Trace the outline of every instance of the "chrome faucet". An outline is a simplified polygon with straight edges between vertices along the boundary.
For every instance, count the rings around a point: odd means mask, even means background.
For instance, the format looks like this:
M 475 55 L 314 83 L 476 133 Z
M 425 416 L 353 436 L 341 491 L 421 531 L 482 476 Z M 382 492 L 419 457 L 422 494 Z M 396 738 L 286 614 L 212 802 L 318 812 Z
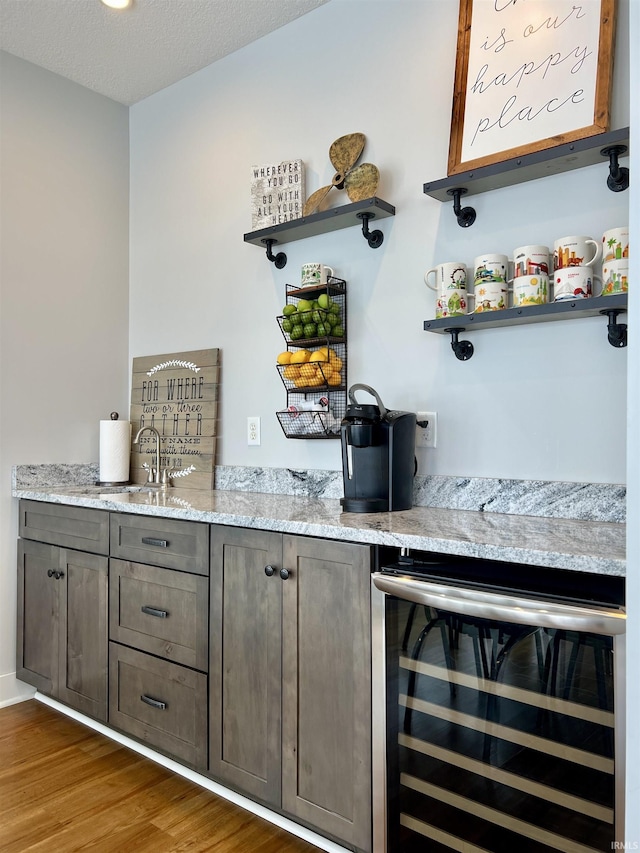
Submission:
M 158 430 L 154 427 L 150 426 L 145 426 L 139 429 L 133 441 L 134 445 L 139 443 L 140 436 L 146 431 L 154 433 L 156 437 L 156 463 L 155 468 L 150 466 L 147 485 L 151 485 L 158 488 L 165 488 L 171 485 L 170 480 L 169 472 L 166 468 L 161 470 L 161 437 Z

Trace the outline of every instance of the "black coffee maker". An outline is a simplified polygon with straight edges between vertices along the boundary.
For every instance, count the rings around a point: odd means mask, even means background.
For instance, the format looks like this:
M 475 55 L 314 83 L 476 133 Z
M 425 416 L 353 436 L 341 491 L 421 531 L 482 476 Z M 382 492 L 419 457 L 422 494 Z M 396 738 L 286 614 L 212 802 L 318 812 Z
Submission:
M 365 384 L 354 384 L 349 390 L 349 404 L 341 424 L 341 435 L 344 495 L 340 502 L 345 512 L 382 512 L 410 509 L 413 504 L 413 481 L 416 469 L 415 448 L 416 413 L 388 411 L 375 390 Z M 376 399 L 377 405 L 363 405 L 356 402 L 355 391 L 366 391 Z

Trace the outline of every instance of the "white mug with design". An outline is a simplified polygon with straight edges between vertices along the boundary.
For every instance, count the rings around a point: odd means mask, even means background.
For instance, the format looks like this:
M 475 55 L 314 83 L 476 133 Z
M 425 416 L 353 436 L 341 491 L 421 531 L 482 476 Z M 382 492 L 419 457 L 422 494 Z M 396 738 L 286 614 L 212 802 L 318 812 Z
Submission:
M 610 261 L 628 260 L 629 252 L 629 228 L 629 226 L 611 229 L 604 232 L 602 240 L 602 260 L 603 264 Z
M 440 264 L 425 273 L 424 280 L 427 286 L 436 293 L 436 319 L 452 316 L 458 316 L 468 313 L 469 299 L 473 298 L 467 291 L 467 272 L 466 265 L 462 262 L 450 262 Z M 433 275 L 434 283 L 429 280 Z
M 323 285 L 327 283 L 328 278 L 333 276 L 334 272 L 332 268 L 321 263 L 307 263 L 302 265 L 301 272 L 301 286 L 318 285 Z
M 595 281 L 600 283 L 600 291 L 594 295 L 600 295 L 602 291 L 602 281 L 600 277 L 594 274 L 592 269 L 587 266 L 574 266 L 556 270 L 554 274 L 554 302 L 593 297 Z
M 583 236 L 567 236 L 554 241 L 554 271 L 574 267 L 591 267 L 601 258 L 601 249 L 599 243 L 589 237 Z
M 618 293 L 628 293 L 629 263 L 628 258 L 623 258 L 603 262 L 603 284 L 602 295 L 610 295 Z
M 538 245 L 527 245 L 515 249 L 513 258 L 514 270 L 514 278 L 540 275 L 549 276 L 549 268 L 550 252 L 548 246 Z
M 525 275 L 514 278 L 513 283 L 513 307 L 520 307 L 524 306 L 546 304 L 549 300 L 549 275 L 541 274 L 535 275 Z
M 476 257 L 474 261 L 474 286 L 478 287 L 478 283 L 490 281 L 507 284 L 510 278 L 509 273 L 509 259 L 505 254 L 491 253 L 486 254 Z

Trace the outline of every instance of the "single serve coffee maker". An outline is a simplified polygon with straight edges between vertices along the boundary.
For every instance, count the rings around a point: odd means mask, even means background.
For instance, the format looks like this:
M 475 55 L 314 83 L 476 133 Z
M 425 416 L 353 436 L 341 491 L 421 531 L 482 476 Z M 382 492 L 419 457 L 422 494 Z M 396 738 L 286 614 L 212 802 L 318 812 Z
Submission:
M 416 469 L 415 451 L 416 413 L 387 410 L 376 391 L 369 386 L 355 383 L 348 391 L 349 401 L 341 426 L 341 437 L 344 495 L 340 502 L 345 512 L 383 512 L 410 509 L 413 504 L 413 481 Z M 355 391 L 364 391 L 372 395 L 378 403 L 366 405 L 358 403 L 355 398 Z

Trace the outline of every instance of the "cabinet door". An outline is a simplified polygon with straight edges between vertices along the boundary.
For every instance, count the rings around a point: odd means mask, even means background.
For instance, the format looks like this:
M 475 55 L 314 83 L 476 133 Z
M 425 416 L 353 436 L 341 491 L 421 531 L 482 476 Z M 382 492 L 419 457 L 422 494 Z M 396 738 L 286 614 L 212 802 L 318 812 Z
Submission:
M 102 721 L 107 720 L 107 692 L 108 674 L 107 667 L 108 645 L 107 607 L 108 557 L 65 549 L 60 549 L 61 578 L 56 582 L 59 595 L 60 628 L 58 698 L 78 710 Z
M 57 580 L 47 572 L 59 571 L 59 549 L 55 546 L 28 540 L 18 540 L 18 603 L 17 650 L 16 673 L 18 678 L 48 695 L 54 695 L 57 690 L 58 677 L 59 597 Z
M 292 815 L 361 850 L 371 850 L 371 729 L 370 586 L 371 554 L 370 547 L 284 535 L 283 565 L 291 574 L 283 584 L 283 808 Z
M 211 532 L 210 697 L 210 771 L 212 775 L 262 801 L 279 808 L 281 799 L 281 600 L 283 582 L 279 575 L 282 551 L 282 534 L 214 525 Z M 270 578 L 264 573 L 269 564 L 276 570 Z

